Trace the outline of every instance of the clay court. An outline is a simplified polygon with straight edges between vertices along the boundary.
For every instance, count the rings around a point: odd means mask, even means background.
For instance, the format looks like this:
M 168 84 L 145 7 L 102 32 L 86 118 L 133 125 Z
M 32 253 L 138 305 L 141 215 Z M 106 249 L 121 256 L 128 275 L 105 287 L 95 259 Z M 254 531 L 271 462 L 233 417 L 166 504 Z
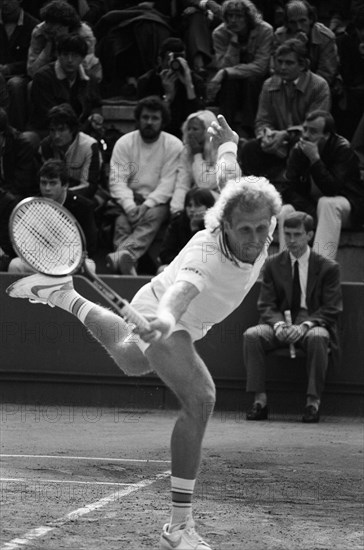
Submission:
M 176 412 L 130 409 L 3 404 L 1 410 L 1 550 L 33 549 L 42 550 L 157 550 L 161 527 L 169 518 L 169 439 Z M 363 426 L 360 418 L 324 416 L 319 425 L 301 425 L 299 415 L 275 415 L 272 410 L 271 420 L 257 423 L 246 422 L 241 412 L 216 412 L 208 429 L 200 478 L 197 484 L 194 509 L 198 530 L 215 550 L 315 550 L 358 550 L 364 548 L 363 529 Z

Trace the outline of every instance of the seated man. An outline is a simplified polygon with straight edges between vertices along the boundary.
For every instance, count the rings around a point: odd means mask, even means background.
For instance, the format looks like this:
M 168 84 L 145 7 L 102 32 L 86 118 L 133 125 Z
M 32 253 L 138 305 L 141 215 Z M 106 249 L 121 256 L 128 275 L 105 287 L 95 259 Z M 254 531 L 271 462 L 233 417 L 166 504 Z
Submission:
M 31 104 L 29 124 L 30 129 L 38 133 L 41 137 L 45 137 L 48 128 L 47 123 L 48 112 L 52 107 L 64 103 L 69 103 L 74 110 L 80 123 L 84 123 L 92 112 L 100 111 L 101 101 L 96 81 L 86 75 L 82 63 L 87 53 L 87 44 L 84 38 L 75 33 L 60 38 L 57 43 L 57 60 L 41 68 L 34 76 L 31 91 Z
M 10 99 L 10 103 L 8 113 L 10 124 L 18 130 L 24 130 L 28 116 L 27 107 L 27 89 L 29 80 L 26 69 L 27 57 L 31 39 L 31 33 L 39 21 L 22 9 L 23 0 L 13 0 L 10 2 L 0 2 L 0 74 L 6 78 Z M 28 3 L 24 2 L 25 10 Z
M 195 72 L 191 70 L 186 60 L 185 46 L 181 40 L 177 38 L 168 38 L 162 43 L 159 51 L 157 68 L 151 70 L 138 78 L 137 85 L 137 93 L 138 99 L 153 95 L 156 95 L 164 99 L 170 108 L 171 119 L 165 130 L 181 138 L 181 126 L 188 116 L 190 114 L 204 108 L 205 88 L 203 80 Z
M 113 240 L 116 251 L 107 255 L 107 263 L 112 271 L 124 274 L 136 274 L 135 266 L 138 259 L 147 251 L 154 239 L 162 223 L 168 219 L 169 211 L 169 202 L 174 191 L 178 162 L 183 145 L 179 139 L 162 130 L 168 123 L 168 107 L 159 97 L 152 96 L 140 100 L 135 110 L 135 117 L 138 129 L 121 137 L 114 146 L 110 164 L 109 186 L 111 195 L 120 208 L 120 212 L 116 220 Z
M 4 109 L 0 108 L 0 188 L 16 196 L 19 200 L 33 194 L 37 191 L 37 163 L 35 157 L 35 152 L 31 144 L 24 135 L 9 125 L 7 114 Z
M 330 109 L 330 91 L 327 82 L 321 77 L 310 71 L 305 46 L 298 39 L 289 39 L 278 48 L 275 55 L 275 74 L 265 82 L 259 99 L 259 104 L 255 124 L 256 139 L 245 143 L 241 152 L 241 163 L 244 174 L 263 175 L 274 181 L 280 178 L 286 164 L 286 158 L 290 149 L 297 140 L 297 128 L 302 125 L 307 113 L 315 109 Z
M 101 157 L 98 142 L 92 137 L 84 133 L 79 130 L 79 123 L 75 113 L 69 104 L 65 103 L 54 107 L 48 112 L 49 130 L 49 136 L 43 139 L 40 146 L 40 151 L 43 162 L 51 158 L 64 160 L 67 166 L 69 177 L 68 185 L 70 190 L 77 195 L 82 195 L 91 198 L 94 196 L 100 181 L 101 169 Z
M 324 77 L 330 86 L 338 73 L 339 60 L 335 35 L 330 29 L 323 24 L 317 21 L 315 9 L 305 0 L 291 0 L 285 5 L 284 18 L 284 26 L 278 28 L 275 32 L 276 47 L 291 38 L 300 38 L 307 44 L 308 50 L 308 57 L 310 61 L 310 70 L 322 77 Z
M 244 362 L 247 372 L 247 392 L 254 392 L 254 404 L 247 414 L 247 420 L 263 420 L 268 418 L 267 398 L 265 385 L 266 371 L 266 353 L 279 347 L 298 346 L 306 352 L 306 367 L 308 378 L 306 405 L 302 421 L 308 423 L 319 422 L 319 409 L 328 363 L 328 352 L 330 348 L 333 361 L 338 361 L 338 349 L 337 318 L 342 309 L 342 301 L 339 268 L 337 264 L 317 254 L 308 246 L 313 236 L 314 225 L 313 218 L 304 212 L 295 212 L 287 217 L 284 222 L 287 250 L 269 257 L 263 269 L 263 278 L 258 303 L 260 315 L 260 324 L 247 330 L 244 334 Z M 293 324 L 286 320 L 285 311 L 290 311 Z
M 66 35 L 75 33 L 85 39 L 87 46 L 87 51 L 82 61 L 83 67 L 87 75 L 100 82 L 102 78 L 102 69 L 100 61 L 95 55 L 95 50 L 96 40 L 90 27 L 85 23 L 81 21 L 74 7 L 64 0 L 53 0 L 45 4 L 40 11 L 40 17 L 43 21 L 37 25 L 32 32 L 31 41 L 28 53 L 27 68 L 28 75 L 32 78 L 39 69 L 48 64 L 55 61 L 57 56 L 57 41 L 62 37 Z
M 210 100 L 217 94 L 216 101 L 219 105 L 220 111 L 226 118 L 230 125 L 240 130 L 242 128 L 252 134 L 259 95 L 264 80 L 268 74 L 270 60 L 273 48 L 273 29 L 262 17 L 253 3 L 249 0 L 225 0 L 222 7 L 223 22 L 214 30 L 212 35 L 216 62 L 218 70 L 208 85 Z
M 356 228 L 364 225 L 364 183 L 361 181 L 358 158 L 347 140 L 335 133 L 335 125 L 332 115 L 326 111 L 317 110 L 308 114 L 303 126 L 303 136 L 292 150 L 288 160 L 284 186 L 282 190 L 285 205 L 282 210 L 295 209 L 302 210 L 317 218 L 317 227 L 314 242 L 316 252 L 330 258 L 335 259 L 340 238 L 341 227 L 349 227 Z
M 84 198 L 76 195 L 68 189 L 68 174 L 66 165 L 62 160 L 50 159 L 44 163 L 40 169 L 39 179 L 39 188 L 41 196 L 59 203 L 65 207 L 73 215 L 80 225 L 84 233 L 86 241 L 86 248 L 90 257 L 86 260 L 90 269 L 95 272 L 95 262 L 91 259 L 97 249 L 97 229 L 94 216 L 93 208 L 89 202 Z M 17 257 L 11 260 L 8 270 L 9 273 L 28 273 L 34 271 L 21 259 Z

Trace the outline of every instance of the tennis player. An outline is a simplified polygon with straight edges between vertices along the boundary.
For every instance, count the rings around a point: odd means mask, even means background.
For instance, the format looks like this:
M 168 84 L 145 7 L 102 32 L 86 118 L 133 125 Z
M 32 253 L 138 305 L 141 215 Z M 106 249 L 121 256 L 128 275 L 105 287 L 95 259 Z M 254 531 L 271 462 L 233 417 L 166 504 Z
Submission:
M 19 280 L 7 289 L 11 297 L 26 298 L 61 308 L 77 316 L 107 351 L 122 370 L 129 375 L 140 375 L 154 370 L 177 397 L 181 407 L 172 435 L 171 446 L 172 474 L 171 478 L 172 506 L 170 521 L 164 526 L 160 541 L 160 550 L 213 550 L 195 531 L 191 503 L 200 462 L 202 442 L 207 424 L 215 402 L 215 386 L 207 367 L 195 350 L 194 341 L 201 339 L 214 324 L 220 322 L 238 307 L 257 279 L 265 260 L 281 203 L 280 194 L 265 178 L 248 177 L 228 181 L 214 206 L 207 212 L 205 222 L 206 229 L 197 233 L 166 269 L 138 291 L 131 304 L 150 321 L 150 328 L 137 334 L 116 314 L 85 299 L 74 290 L 71 276 L 56 278 L 38 274 Z M 236 156 L 236 137 L 222 116 L 211 129 L 212 139 L 219 145 L 217 173 L 220 183 L 225 181 L 221 175 L 225 161 L 230 169 Z

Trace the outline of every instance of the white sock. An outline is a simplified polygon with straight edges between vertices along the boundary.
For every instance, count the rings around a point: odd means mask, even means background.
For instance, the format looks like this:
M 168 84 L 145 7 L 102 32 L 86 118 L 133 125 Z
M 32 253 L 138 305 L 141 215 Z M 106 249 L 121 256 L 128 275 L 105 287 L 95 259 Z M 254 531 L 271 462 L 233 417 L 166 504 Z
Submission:
M 188 517 L 192 515 L 192 497 L 196 479 L 190 480 L 171 476 L 172 506 L 172 511 L 169 528 L 169 531 L 172 532 L 174 526 L 180 525 L 186 523 Z
M 51 296 L 49 301 L 54 305 L 59 307 L 69 312 L 78 317 L 80 321 L 84 324 L 86 318 L 88 314 L 95 306 L 95 304 L 89 301 L 84 298 L 73 289 L 69 290 L 55 291 Z

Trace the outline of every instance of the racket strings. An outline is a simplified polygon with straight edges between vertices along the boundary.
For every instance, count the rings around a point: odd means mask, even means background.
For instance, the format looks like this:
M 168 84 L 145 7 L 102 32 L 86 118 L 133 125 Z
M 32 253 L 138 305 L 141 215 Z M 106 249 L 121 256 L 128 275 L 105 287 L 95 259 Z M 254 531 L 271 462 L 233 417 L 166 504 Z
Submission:
M 80 263 L 82 255 L 82 243 L 78 229 L 70 218 L 64 212 L 48 203 L 34 201 L 24 205 L 17 213 L 14 219 L 13 230 L 15 241 L 24 258 L 35 270 L 50 274 L 56 274 L 63 269 L 69 272 Z

